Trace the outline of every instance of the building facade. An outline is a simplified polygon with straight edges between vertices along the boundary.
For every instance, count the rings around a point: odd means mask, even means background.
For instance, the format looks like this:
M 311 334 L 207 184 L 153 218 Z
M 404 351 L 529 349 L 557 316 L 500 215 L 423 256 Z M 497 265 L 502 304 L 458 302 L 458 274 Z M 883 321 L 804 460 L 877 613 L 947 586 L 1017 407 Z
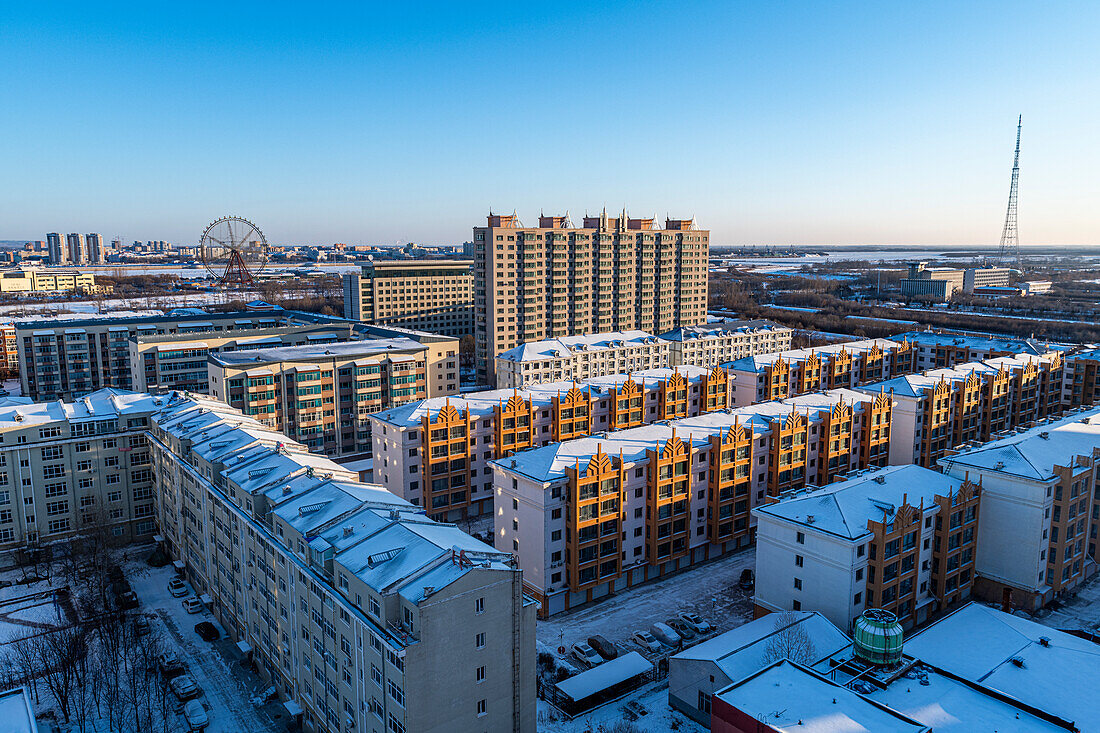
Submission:
M 429 398 L 430 390 L 437 396 L 457 393 L 457 382 L 450 382 L 449 393 L 443 384 L 429 385 L 429 375 L 436 371 L 429 346 L 406 338 L 396 338 L 215 353 L 209 356 L 209 394 L 310 447 L 314 451 L 335 457 L 372 451 L 370 414 Z M 452 360 L 456 359 L 457 340 L 453 340 Z
M 422 260 L 379 261 L 363 266 L 361 272 L 343 275 L 345 318 L 367 323 L 398 326 L 456 337 L 473 333 L 473 278 L 468 261 Z
M 158 408 L 157 399 L 147 395 L 105 389 L 70 403 L 58 402 L 25 404 L 14 400 L 0 405 L 0 556 L 16 550 L 61 541 L 80 533 L 95 531 L 108 532 L 114 541 L 148 540 L 154 533 L 154 477 L 145 435 L 150 414 Z
M 454 526 L 430 521 L 416 508 L 379 487 L 361 484 L 339 466 L 217 401 L 175 396 L 153 418 L 149 437 L 157 480 L 157 517 L 166 550 L 185 564 L 185 574 L 232 637 L 249 648 L 257 668 L 282 698 L 300 705 L 303 730 L 333 733 L 351 730 L 375 733 L 535 731 L 535 604 L 522 593 L 522 575 L 509 556 L 473 539 Z
M 994 287 L 1008 287 L 1013 270 L 1009 268 L 991 267 L 982 268 L 969 268 L 964 271 L 963 292 L 973 293 L 977 288 Z
M 583 227 L 575 227 L 567 216 L 539 216 L 539 227 L 524 227 L 515 215 L 488 215 L 487 226 L 474 228 L 474 328 L 478 382 L 495 385 L 496 356 L 520 344 L 571 335 L 636 330 L 659 334 L 683 326 L 706 322 L 709 231 L 697 229 L 693 220 L 666 220 L 664 229 L 657 229 L 654 220 L 607 216 L 606 211 L 597 217 L 584 217 Z
M 871 397 L 846 389 L 741 408 L 713 411 L 698 416 L 566 440 L 492 461 L 496 547 L 513 551 L 523 569 L 529 593 L 541 602 L 540 615 L 552 615 L 752 544 L 755 530 L 750 511 L 769 497 L 812 483 L 827 484 L 856 469 L 886 465 L 891 407 L 888 396 Z
M 1096 572 L 1096 536 L 1100 513 L 1096 487 L 1096 469 L 1100 462 L 1100 410 L 1094 409 L 1037 425 L 1025 431 L 944 456 L 938 461 L 948 476 L 968 476 L 983 483 L 982 509 L 983 523 L 979 533 L 976 595 L 990 602 L 1033 611 L 1077 588 Z
M 928 267 L 926 262 L 914 262 L 908 264 L 908 277 L 899 280 L 902 295 L 937 302 L 947 302 L 956 292 L 963 290 L 965 274 L 963 270 L 946 267 Z
M 867 609 L 882 609 L 894 612 L 905 627 L 923 623 L 932 613 L 969 599 L 975 579 L 975 555 L 978 536 L 981 483 L 948 476 L 910 464 L 869 470 L 822 488 L 809 488 L 785 494 L 756 509 L 756 581 L 754 601 L 756 616 L 778 611 L 818 610 L 835 625 L 850 632 L 856 619 Z
M 711 322 L 692 326 L 683 326 L 661 335 L 662 339 L 670 342 L 670 365 L 690 364 L 698 366 L 709 367 L 725 364 L 758 354 L 771 353 L 787 350 L 791 348 L 792 329 L 769 321 L 734 321 Z
M 535 384 L 579 380 L 595 377 L 670 367 L 670 343 L 642 330 L 577 336 L 567 336 L 520 345 L 501 354 L 496 359 L 496 380 L 498 389 L 520 389 Z
M 75 292 L 92 294 L 104 291 L 103 287 L 96 285 L 94 274 L 71 271 L 24 269 L 13 269 L 0 272 L 0 293 L 19 292 Z
M 49 263 L 55 265 L 63 264 L 69 261 L 66 243 L 61 234 L 56 232 L 51 232 L 46 235 L 48 258 Z

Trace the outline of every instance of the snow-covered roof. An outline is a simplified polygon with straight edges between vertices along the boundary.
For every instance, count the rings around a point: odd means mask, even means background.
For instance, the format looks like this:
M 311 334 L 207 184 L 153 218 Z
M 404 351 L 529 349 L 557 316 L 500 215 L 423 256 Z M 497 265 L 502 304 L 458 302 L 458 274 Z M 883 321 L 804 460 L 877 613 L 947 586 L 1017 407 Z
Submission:
M 618 348 L 647 346 L 664 343 L 663 339 L 647 332 L 638 330 L 569 336 L 565 336 L 534 342 L 527 342 L 506 351 L 497 356 L 498 360 L 518 362 L 538 361 L 570 357 L 576 353 L 608 350 Z
M 865 339 L 818 346 L 752 355 L 724 365 L 730 371 L 757 372 L 769 367 L 781 358 L 788 362 L 800 362 L 815 354 L 821 358 L 826 358 L 844 351 L 854 355 L 869 351 L 876 345 L 883 351 L 900 346 L 900 339 Z
M 979 351 L 1004 351 L 1019 354 L 1024 353 L 1039 355 L 1068 349 L 1066 345 L 1027 339 L 1018 339 L 989 335 L 963 334 L 929 330 L 927 331 L 912 331 L 895 335 L 894 339 L 904 339 L 916 344 L 929 346 L 934 345 L 951 345 Z
M 762 320 L 716 320 L 712 321 L 708 319 L 708 323 L 690 326 L 683 326 L 659 336 L 664 340 L 677 342 L 724 338 L 735 335 L 756 333 L 766 331 L 790 331 L 790 328 L 770 321 Z
M 27 689 L 23 687 L 18 687 L 0 693 L 0 721 L 3 721 L 3 730 L 7 733 L 38 733 L 39 729 L 36 721 L 32 704 Z
M 971 603 L 925 628 L 904 642 L 906 653 L 950 673 L 1010 696 L 1026 704 L 1073 722 L 1080 731 L 1100 731 L 1100 707 L 1095 704 L 1095 692 L 1100 686 L 1100 645 L 1049 627 L 978 604 Z
M 931 728 L 830 681 L 787 659 L 782 659 L 761 670 L 757 673 L 716 693 L 715 697 L 751 718 L 761 722 L 770 730 L 793 733 L 930 733 Z
M 86 420 L 97 420 L 152 413 L 166 398 L 114 388 L 104 388 L 68 403 L 61 401 L 44 402 L 25 404 L 11 400 L 0 402 L 0 429 L 38 425 L 56 422 L 70 422 Z
M 852 641 L 843 632 L 818 612 L 797 611 L 786 615 L 770 614 L 733 629 L 708 640 L 687 648 L 671 657 L 670 662 L 674 664 L 678 660 L 713 661 L 731 681 L 739 681 L 774 660 L 768 658 L 768 641 L 774 636 L 796 627 L 804 631 L 813 646 L 811 667 L 850 647 Z M 777 621 L 788 622 L 777 629 Z
M 376 339 L 327 344 L 280 347 L 261 349 L 251 349 L 217 353 L 210 356 L 211 361 L 224 366 L 237 367 L 254 364 L 317 360 L 328 360 L 334 358 L 353 358 L 361 356 L 372 356 L 394 351 L 424 351 L 426 346 L 407 338 L 395 338 L 391 339 Z
M 615 685 L 652 670 L 653 665 L 636 651 L 630 652 L 566 679 L 556 684 L 557 688 L 575 702 L 585 699 Z
M 853 540 L 868 535 L 868 520 L 890 522 L 903 501 L 912 506 L 931 507 L 935 495 L 946 496 L 957 491 L 964 480 L 952 477 L 917 465 L 900 465 L 862 471 L 857 476 L 819 488 L 810 488 L 775 503 L 758 506 L 752 511 L 759 515 L 768 515 L 806 526 L 809 530 L 823 532 Z
M 946 467 L 956 465 L 966 468 L 994 471 L 1034 480 L 1046 481 L 1055 478 L 1054 466 L 1070 466 L 1077 455 L 1091 455 L 1100 445 L 1100 408 L 1095 408 L 1032 427 L 1019 433 L 985 443 L 939 460 Z

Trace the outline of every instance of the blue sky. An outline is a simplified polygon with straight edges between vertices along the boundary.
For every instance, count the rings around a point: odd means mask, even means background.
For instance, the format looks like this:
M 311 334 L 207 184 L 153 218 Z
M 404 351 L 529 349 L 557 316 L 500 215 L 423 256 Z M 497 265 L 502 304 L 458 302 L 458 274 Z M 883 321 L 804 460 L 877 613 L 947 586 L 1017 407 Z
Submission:
M 5 3 L 0 8 L 0 239 L 43 238 L 46 231 L 98 231 L 108 236 L 193 242 L 212 219 L 229 212 L 253 218 L 273 242 L 460 243 L 492 206 L 533 222 L 540 209 L 581 215 L 604 206 L 642 216 L 696 216 L 717 243 L 997 244 L 1004 215 L 1017 113 L 1024 116 L 1019 228 L 1023 244 L 1100 244 L 1095 212 L 1100 195 L 1100 44 L 1100 3 L 746 3 L 726 2 L 506 3 Z

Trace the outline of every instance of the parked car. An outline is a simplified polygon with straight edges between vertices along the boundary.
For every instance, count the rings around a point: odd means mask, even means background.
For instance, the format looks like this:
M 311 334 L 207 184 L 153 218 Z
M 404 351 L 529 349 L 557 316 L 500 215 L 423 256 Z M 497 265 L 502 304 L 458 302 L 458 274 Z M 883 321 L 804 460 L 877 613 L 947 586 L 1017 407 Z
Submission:
M 202 703 L 198 700 L 190 700 L 184 705 L 183 714 L 187 724 L 189 733 L 192 733 L 204 730 L 209 724 L 209 715 Z
M 131 610 L 137 608 L 139 605 L 139 600 L 135 592 L 129 591 L 118 596 L 118 606 L 123 610 Z
M 181 597 L 186 596 L 189 592 L 186 584 L 180 578 L 172 578 L 169 582 L 167 587 L 170 593 L 173 597 Z
M 739 580 L 738 585 L 742 590 L 749 591 L 753 590 L 755 583 L 755 578 L 753 570 L 749 568 L 746 568 L 742 570 Z
M 661 644 L 653 635 L 646 631 L 635 631 L 632 637 L 633 641 L 640 647 L 649 652 L 661 652 Z
M 594 649 L 606 660 L 611 660 L 617 658 L 618 654 L 618 650 L 616 646 L 601 635 L 596 635 L 588 639 L 588 645 Z
M 706 634 L 714 631 L 714 627 L 696 614 L 687 612 L 678 614 L 678 618 L 691 628 L 698 634 Z
M 188 614 L 194 614 L 203 611 L 204 605 L 198 597 L 194 596 L 190 596 L 182 601 L 182 605 Z
M 212 623 L 204 621 L 195 625 L 194 630 L 203 640 L 208 642 L 217 641 L 220 637 L 220 633 L 217 627 Z
M 673 629 L 681 638 L 682 640 L 687 641 L 694 638 L 695 634 L 694 630 L 682 620 L 678 618 L 669 619 L 666 623 L 666 625 Z
M 602 658 L 592 647 L 585 643 L 581 642 L 573 643 L 571 650 L 572 656 L 585 665 L 589 667 L 594 667 L 603 662 Z
M 678 647 L 683 641 L 677 632 L 666 624 L 661 622 L 654 622 L 650 628 L 650 632 L 662 643 L 674 648 Z
M 185 664 L 172 652 L 165 652 L 159 655 L 157 662 L 158 670 L 168 678 L 171 678 L 184 673 L 187 669 Z
M 188 700 L 199 696 L 202 692 L 195 680 L 188 674 L 183 674 L 171 679 L 169 685 L 172 692 L 180 701 Z
M 148 618 L 143 615 L 139 615 L 134 620 L 134 631 L 139 636 L 143 636 L 149 634 L 151 631 L 151 625 Z

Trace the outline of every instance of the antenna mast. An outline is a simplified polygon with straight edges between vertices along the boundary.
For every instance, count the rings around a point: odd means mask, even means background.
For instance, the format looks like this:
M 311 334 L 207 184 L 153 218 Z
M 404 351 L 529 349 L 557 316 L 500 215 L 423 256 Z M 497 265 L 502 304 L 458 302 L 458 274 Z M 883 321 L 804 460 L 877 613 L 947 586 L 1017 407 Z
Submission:
M 1017 206 L 1019 166 L 1020 137 L 1022 125 L 1022 113 L 1018 120 L 1017 136 L 1010 190 L 1004 226 L 1000 240 L 999 257 L 1002 264 L 1007 264 L 1014 259 L 1016 267 L 1020 267 L 1020 255 L 1017 225 Z

